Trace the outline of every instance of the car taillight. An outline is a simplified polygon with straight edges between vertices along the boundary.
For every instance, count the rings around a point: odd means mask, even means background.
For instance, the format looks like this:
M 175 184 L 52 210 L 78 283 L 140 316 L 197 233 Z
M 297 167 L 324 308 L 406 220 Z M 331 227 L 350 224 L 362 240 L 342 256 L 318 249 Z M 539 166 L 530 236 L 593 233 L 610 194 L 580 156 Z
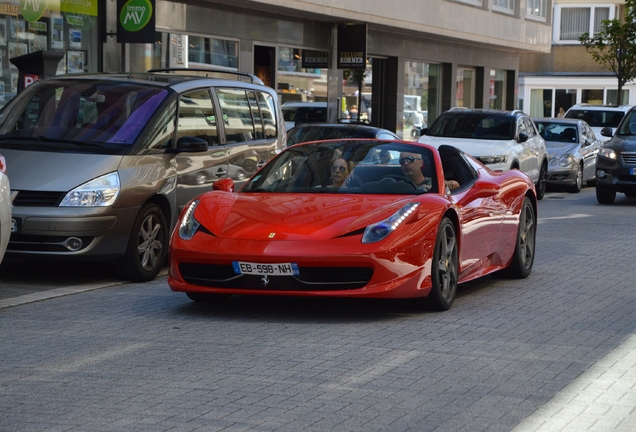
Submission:
M 0 155 L 0 172 L 5 173 L 6 171 L 6 161 L 4 157 L 5 156 Z

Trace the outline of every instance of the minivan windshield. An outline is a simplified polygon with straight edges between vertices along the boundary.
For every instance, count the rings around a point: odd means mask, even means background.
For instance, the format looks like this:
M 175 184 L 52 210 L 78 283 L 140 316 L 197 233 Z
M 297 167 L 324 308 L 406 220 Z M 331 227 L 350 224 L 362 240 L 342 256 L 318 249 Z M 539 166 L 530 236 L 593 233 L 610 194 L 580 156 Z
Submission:
M 515 124 L 515 120 L 513 117 L 483 112 L 468 112 L 466 113 L 451 113 L 443 114 L 434 121 L 426 135 L 432 136 L 454 138 L 465 138 L 487 140 L 510 140 L 514 138 Z
M 128 81 L 85 79 L 72 80 L 64 79 L 40 81 L 25 89 L 23 94 L 5 107 L 0 115 L 0 142 L 12 140 L 12 145 L 32 145 L 34 140 L 46 146 L 83 145 L 95 147 L 131 147 L 157 109 L 168 95 L 168 90 L 160 87 L 150 86 Z

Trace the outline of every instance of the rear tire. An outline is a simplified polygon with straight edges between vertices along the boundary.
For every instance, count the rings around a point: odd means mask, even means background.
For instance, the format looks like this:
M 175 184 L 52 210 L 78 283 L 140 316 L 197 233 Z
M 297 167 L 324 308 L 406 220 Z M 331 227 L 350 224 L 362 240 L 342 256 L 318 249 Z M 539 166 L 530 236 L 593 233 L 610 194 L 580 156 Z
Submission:
M 160 208 L 156 204 L 150 203 L 142 207 L 134 223 L 124 258 L 118 264 L 118 269 L 123 278 L 136 282 L 150 281 L 156 277 L 164 264 L 168 248 L 168 229 L 165 218 Z
M 517 238 L 512 260 L 509 266 L 502 271 L 502 275 L 511 278 L 520 279 L 527 278 L 530 274 L 532 269 L 535 254 L 536 232 L 537 221 L 535 212 L 530 200 L 525 197 L 519 218 L 519 224 Z
M 431 270 L 432 287 L 428 296 L 423 299 L 419 299 L 427 309 L 438 311 L 447 311 L 452 305 L 456 296 L 458 281 L 458 250 L 457 239 L 454 226 L 448 217 L 444 217 L 438 230 L 432 261 Z
M 605 188 L 597 185 L 596 188 L 596 194 L 597 200 L 599 204 L 610 204 L 614 203 L 616 195 L 616 191 L 609 188 Z

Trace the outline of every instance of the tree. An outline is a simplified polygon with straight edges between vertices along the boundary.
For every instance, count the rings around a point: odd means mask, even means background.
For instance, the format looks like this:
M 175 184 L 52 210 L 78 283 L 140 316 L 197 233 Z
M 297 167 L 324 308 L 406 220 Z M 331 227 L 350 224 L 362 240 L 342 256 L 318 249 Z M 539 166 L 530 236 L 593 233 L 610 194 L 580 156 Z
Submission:
M 367 68 L 358 68 L 354 69 L 343 69 L 343 78 L 348 81 L 350 80 L 356 83 L 358 90 L 357 105 L 361 110 L 361 102 L 363 86 L 364 80 L 367 74 Z
M 583 33 L 579 39 L 596 62 L 609 70 L 616 76 L 618 83 L 617 105 L 622 105 L 622 90 L 624 85 L 636 77 L 636 0 L 625 0 L 625 15 L 623 20 L 615 19 L 602 21 L 601 29 L 592 36 L 587 32 Z

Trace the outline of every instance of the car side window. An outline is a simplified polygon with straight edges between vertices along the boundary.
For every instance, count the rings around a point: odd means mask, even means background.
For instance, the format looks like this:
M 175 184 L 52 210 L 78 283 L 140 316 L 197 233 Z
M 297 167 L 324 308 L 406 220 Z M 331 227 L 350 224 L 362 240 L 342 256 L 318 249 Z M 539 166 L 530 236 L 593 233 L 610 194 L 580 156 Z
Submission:
M 523 117 L 522 119 L 525 126 L 526 132 L 529 138 L 530 138 L 534 137 L 537 133 L 535 128 L 531 119 L 527 117 Z
M 518 118 L 517 123 L 517 130 L 516 137 L 517 137 L 522 133 L 527 134 L 530 138 L 530 135 L 528 131 L 527 130 L 527 126 L 523 120 L 523 118 Z
M 249 101 L 246 91 L 242 89 L 222 88 L 217 88 L 217 94 L 224 121 L 225 137 L 228 144 L 245 142 L 256 140 L 255 128 Z
M 197 90 L 182 94 L 179 98 L 179 106 L 177 132 L 177 140 L 184 136 L 191 136 L 201 138 L 208 142 L 208 146 L 218 145 L 219 141 L 217 125 L 217 119 L 209 90 L 208 88 Z
M 278 133 L 276 123 L 276 117 L 278 114 L 276 110 L 276 105 L 274 99 L 271 95 L 264 92 L 256 92 L 263 122 L 264 133 L 265 139 L 276 138 Z

